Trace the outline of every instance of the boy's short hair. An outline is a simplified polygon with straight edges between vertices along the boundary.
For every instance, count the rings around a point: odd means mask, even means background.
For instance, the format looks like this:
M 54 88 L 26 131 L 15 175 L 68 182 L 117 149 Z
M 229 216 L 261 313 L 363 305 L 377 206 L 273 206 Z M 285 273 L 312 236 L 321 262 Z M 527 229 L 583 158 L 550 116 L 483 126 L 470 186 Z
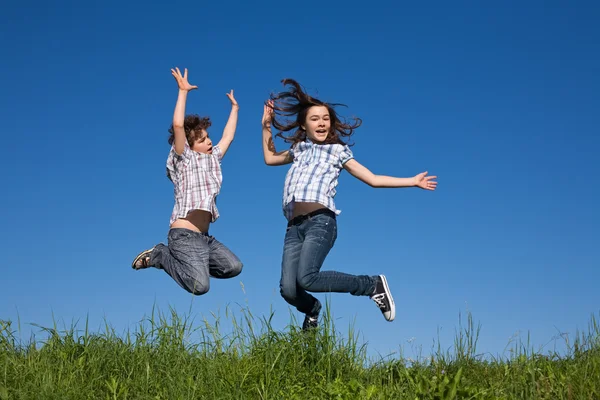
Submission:
M 193 147 L 194 142 L 202 135 L 202 130 L 207 130 L 212 124 L 209 117 L 201 117 L 196 114 L 185 115 L 184 124 L 184 128 L 189 147 Z M 169 131 L 170 135 L 168 141 L 169 145 L 173 145 L 174 141 L 174 129 L 172 123 L 168 131 Z

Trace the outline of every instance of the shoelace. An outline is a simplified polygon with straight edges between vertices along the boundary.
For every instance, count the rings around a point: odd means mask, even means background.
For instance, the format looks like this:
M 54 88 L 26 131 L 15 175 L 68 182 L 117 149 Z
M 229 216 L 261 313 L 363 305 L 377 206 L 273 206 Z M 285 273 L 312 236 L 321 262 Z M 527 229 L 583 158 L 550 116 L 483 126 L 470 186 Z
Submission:
M 372 296 L 371 298 L 377 305 L 380 309 L 384 309 L 386 308 L 386 304 L 384 303 L 385 295 L 384 293 L 383 293 Z
M 311 322 L 312 323 L 313 323 L 318 321 L 318 317 L 307 317 L 307 321 Z

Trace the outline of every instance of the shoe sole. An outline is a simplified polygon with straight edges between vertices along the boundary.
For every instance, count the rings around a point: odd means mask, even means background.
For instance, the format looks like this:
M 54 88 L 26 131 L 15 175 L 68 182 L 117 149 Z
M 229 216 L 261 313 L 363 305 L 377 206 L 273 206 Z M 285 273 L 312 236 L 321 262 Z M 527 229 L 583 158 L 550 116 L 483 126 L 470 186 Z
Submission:
M 390 318 L 385 319 L 391 322 L 395 319 L 395 305 L 386 277 L 383 275 L 379 275 L 379 276 L 382 281 L 384 288 L 384 290 L 389 300 L 390 306 Z
M 136 268 L 135 264 L 142 258 L 150 255 L 154 249 L 153 247 L 152 249 L 146 250 L 140 253 L 133 261 L 131 265 L 132 269 L 137 270 L 142 269 L 144 268 Z

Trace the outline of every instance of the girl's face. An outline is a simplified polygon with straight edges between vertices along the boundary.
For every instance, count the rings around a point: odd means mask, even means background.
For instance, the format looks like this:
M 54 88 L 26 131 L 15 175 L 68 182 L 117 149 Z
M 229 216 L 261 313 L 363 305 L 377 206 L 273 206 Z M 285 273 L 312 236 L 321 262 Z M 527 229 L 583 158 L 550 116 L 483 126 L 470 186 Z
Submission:
M 197 138 L 192 147 L 192 150 L 201 153 L 212 154 L 212 142 L 209 136 L 207 131 L 203 129 L 201 135 Z
M 330 116 L 327 107 L 323 106 L 313 106 L 308 109 L 304 126 L 302 126 L 310 140 L 316 143 L 321 143 L 325 141 L 330 133 L 331 125 Z

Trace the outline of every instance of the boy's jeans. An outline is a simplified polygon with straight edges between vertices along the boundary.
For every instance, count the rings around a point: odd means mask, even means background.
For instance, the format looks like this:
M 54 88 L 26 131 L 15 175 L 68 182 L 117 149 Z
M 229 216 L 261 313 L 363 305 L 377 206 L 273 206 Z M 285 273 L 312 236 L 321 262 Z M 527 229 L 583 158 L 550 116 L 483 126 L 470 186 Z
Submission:
M 337 226 L 336 219 L 328 214 L 320 214 L 306 219 L 298 224 L 289 226 L 285 238 L 280 286 L 281 295 L 288 303 L 296 307 L 298 311 L 315 317 L 321 309 L 320 301 L 306 292 L 327 292 L 350 293 L 357 296 L 371 295 L 375 289 L 376 277 L 364 275 L 352 275 L 334 271 L 320 271 L 325 258 L 334 244 L 337 237 Z
M 169 230 L 168 237 L 168 247 L 161 243 L 154 247 L 150 259 L 150 265 L 163 269 L 184 289 L 196 295 L 202 295 L 209 291 L 210 286 L 209 277 L 220 278 L 231 278 L 240 274 L 243 266 L 237 256 L 212 236 L 207 234 L 181 228 L 174 228 Z

